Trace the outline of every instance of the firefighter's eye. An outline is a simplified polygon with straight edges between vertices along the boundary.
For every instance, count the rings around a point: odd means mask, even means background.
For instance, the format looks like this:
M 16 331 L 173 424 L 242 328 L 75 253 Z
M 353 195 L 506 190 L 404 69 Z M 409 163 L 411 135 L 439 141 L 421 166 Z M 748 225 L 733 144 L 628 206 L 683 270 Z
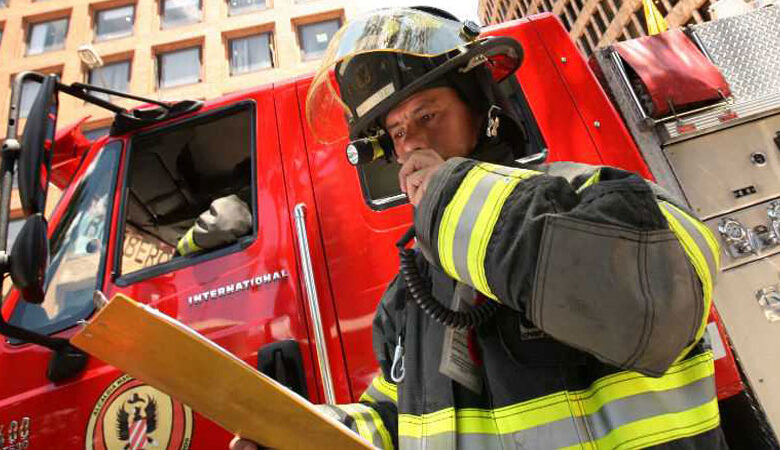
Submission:
M 405 137 L 405 130 L 398 130 L 394 132 L 393 133 L 392 138 L 395 139 L 400 139 L 404 137 Z
M 424 122 L 428 122 L 432 120 L 435 116 L 437 114 L 433 113 L 425 113 L 421 115 L 420 119 Z

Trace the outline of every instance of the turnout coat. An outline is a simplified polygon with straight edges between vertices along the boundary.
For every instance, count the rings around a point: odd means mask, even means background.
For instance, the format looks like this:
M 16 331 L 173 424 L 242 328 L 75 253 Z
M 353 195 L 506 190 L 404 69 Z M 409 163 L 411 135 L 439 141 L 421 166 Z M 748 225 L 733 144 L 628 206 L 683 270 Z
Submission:
M 374 322 L 374 348 L 381 370 L 357 404 L 321 407 L 379 448 L 424 449 L 619 449 L 654 447 L 673 449 L 714 449 L 727 447 L 720 431 L 712 355 L 702 339 L 711 303 L 714 278 L 718 270 L 718 244 L 712 232 L 660 189 L 634 174 L 611 168 L 559 162 L 531 169 L 511 167 L 453 157 L 435 173 L 414 216 L 418 248 L 417 265 L 437 300 L 450 307 L 454 296 L 473 291 L 477 300 L 501 303 L 498 313 L 478 328 L 460 336 L 460 359 L 445 356 L 453 332 L 417 307 L 401 277 L 395 278 L 382 298 Z M 442 369 L 448 362 L 467 375 L 468 383 Z

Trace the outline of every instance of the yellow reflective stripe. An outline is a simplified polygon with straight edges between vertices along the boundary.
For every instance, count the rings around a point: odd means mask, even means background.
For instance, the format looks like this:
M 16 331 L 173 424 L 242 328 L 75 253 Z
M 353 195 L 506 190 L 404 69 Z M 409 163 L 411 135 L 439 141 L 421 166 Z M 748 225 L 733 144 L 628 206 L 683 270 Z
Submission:
M 705 291 L 711 291 L 712 287 L 712 276 L 702 251 L 696 243 L 683 224 L 681 224 L 673 214 L 666 209 L 671 207 L 667 202 L 659 202 L 660 209 L 666 218 L 671 229 L 681 243 L 688 257 L 691 261 L 704 286 Z
M 378 413 L 374 409 L 369 407 L 368 412 L 372 419 L 380 436 L 382 443 L 382 448 L 386 450 L 391 450 L 394 448 L 391 436 Z
M 599 167 L 576 191 L 578 194 L 585 190 L 588 187 L 592 185 L 597 184 L 600 180 L 600 174 L 601 170 Z
M 714 374 L 714 366 L 711 353 L 707 352 L 673 366 L 660 378 L 647 377 L 634 372 L 630 372 L 634 377 L 621 380 L 617 382 L 613 380 L 599 380 L 588 390 L 571 393 L 571 400 L 579 402 L 581 411 L 580 415 L 592 414 L 602 408 L 607 403 L 623 398 L 642 393 L 676 389 Z
M 185 235 L 181 238 L 177 244 L 177 250 L 180 255 L 185 255 L 194 252 L 202 250 L 194 241 L 193 233 L 195 228 L 190 228 Z
M 371 395 L 366 392 L 365 392 L 360 396 L 359 400 L 360 402 L 375 403 L 376 403 L 376 401 Z
M 462 282 L 456 270 L 453 255 L 453 245 L 455 234 L 460 216 L 471 194 L 479 181 L 487 175 L 487 172 L 472 168 L 461 183 L 452 199 L 446 207 L 439 225 L 438 246 L 439 257 L 442 268 L 448 275 Z
M 442 267 L 446 273 L 457 280 L 471 285 L 490 298 L 497 299 L 487 283 L 484 262 L 488 243 L 505 201 L 520 181 L 541 173 L 531 170 L 507 167 L 488 163 L 477 163 L 464 178 L 455 194 L 445 209 L 439 227 L 438 243 L 439 257 Z M 464 240 L 464 231 L 468 237 L 468 242 L 459 242 L 456 249 L 456 238 Z
M 719 425 L 720 419 L 717 398 L 713 398 L 712 400 L 700 406 L 676 413 L 670 413 L 632 422 L 615 429 L 605 436 L 597 440 L 571 446 L 563 448 L 567 450 L 596 449 L 606 448 L 611 449 L 637 449 L 696 435 L 712 429 Z
M 720 271 L 720 247 L 719 242 L 711 230 L 699 220 L 691 216 L 676 206 L 670 203 L 665 203 L 670 207 L 677 211 L 682 215 L 688 218 L 690 222 L 700 233 L 706 241 L 715 262 L 717 271 Z
M 485 162 L 479 162 L 477 166 L 490 172 L 507 176 L 520 177 L 521 179 L 525 179 L 535 175 L 539 175 L 541 172 L 528 169 L 517 168 Z
M 486 279 L 485 260 L 488 243 L 501 211 L 507 198 L 522 179 L 513 177 L 507 182 L 494 184 L 489 193 L 478 215 L 469 240 L 467 265 L 474 288 L 494 300 L 499 300 L 490 288 Z
M 369 409 L 366 405 L 360 405 L 351 404 L 347 405 L 336 405 L 340 408 L 352 418 L 355 422 L 358 434 L 370 443 L 373 443 L 373 434 L 370 430 L 366 421 L 363 416 L 363 409 Z
M 698 246 L 693 238 L 685 227 L 667 208 L 674 208 L 669 202 L 661 201 L 659 204 L 660 209 L 668 221 L 670 228 L 677 237 L 692 264 L 702 283 L 703 297 L 704 302 L 703 309 L 704 314 L 701 322 L 693 340 L 690 345 L 686 347 L 676 359 L 678 361 L 685 357 L 703 335 L 706 328 L 707 320 L 712 302 L 713 280 L 715 273 L 711 273 L 703 252 L 705 250 Z M 695 226 L 698 221 L 676 208 L 675 208 Z M 716 267 L 718 267 L 719 254 L 717 251 L 712 254 L 715 261 Z M 708 240 L 708 251 L 712 251 Z M 706 241 L 708 234 L 704 234 Z
M 626 371 L 604 377 L 593 383 L 589 389 L 577 391 L 563 391 L 525 402 L 492 410 L 465 408 L 457 410 L 449 408 L 423 415 L 399 414 L 399 436 L 418 438 L 449 432 L 487 434 L 507 434 L 529 429 L 572 417 L 581 417 L 594 413 L 610 402 L 643 393 L 658 391 L 670 391 L 683 387 L 714 374 L 714 366 L 711 352 L 706 352 L 674 365 L 660 378 L 647 377 L 636 372 Z
M 391 383 L 384 379 L 381 374 L 373 379 L 371 385 L 383 394 L 390 398 L 397 403 L 398 399 L 397 387 L 395 384 Z

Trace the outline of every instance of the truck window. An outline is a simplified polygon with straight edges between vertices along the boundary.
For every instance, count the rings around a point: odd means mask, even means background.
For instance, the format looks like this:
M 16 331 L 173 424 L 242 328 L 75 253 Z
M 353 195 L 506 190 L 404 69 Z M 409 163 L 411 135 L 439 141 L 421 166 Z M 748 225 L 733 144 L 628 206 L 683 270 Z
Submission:
M 46 334 L 54 333 L 75 325 L 77 321 L 88 317 L 94 309 L 92 298 L 94 292 L 98 287 L 105 271 L 105 254 L 110 226 L 110 214 L 122 144 L 117 140 L 106 145 L 86 170 L 83 176 L 75 187 L 71 199 L 50 238 L 50 263 L 47 271 L 44 301 L 39 306 L 22 301 L 18 303 L 10 319 L 10 323 Z
M 358 166 L 358 172 L 364 197 L 368 205 L 375 210 L 382 210 L 397 205 L 407 203 L 407 196 L 401 192 L 398 180 L 398 173 L 400 169 L 400 165 L 395 161 L 389 162 L 384 159 L 379 159 L 370 163 Z
M 227 108 L 133 138 L 128 153 L 128 168 L 125 181 L 122 248 L 119 260 L 120 284 L 150 277 L 187 265 L 237 250 L 252 240 L 256 230 L 253 181 L 253 115 L 254 107 L 252 102 L 244 102 Z M 233 240 L 205 247 L 191 253 L 179 254 L 176 247 L 203 213 L 214 210 L 213 201 L 231 196 L 239 202 L 252 214 L 251 226 Z

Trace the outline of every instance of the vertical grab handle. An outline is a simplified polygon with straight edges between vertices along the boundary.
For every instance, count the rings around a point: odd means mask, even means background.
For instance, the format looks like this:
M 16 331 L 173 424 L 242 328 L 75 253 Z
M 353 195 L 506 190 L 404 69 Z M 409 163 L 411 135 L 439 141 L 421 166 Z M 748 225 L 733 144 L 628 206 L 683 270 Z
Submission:
M 318 297 L 307 235 L 306 218 L 306 207 L 302 202 L 293 207 L 301 266 L 309 307 L 311 324 L 313 324 L 315 345 L 326 404 L 335 404 L 335 396 L 330 366 L 320 312 Z

